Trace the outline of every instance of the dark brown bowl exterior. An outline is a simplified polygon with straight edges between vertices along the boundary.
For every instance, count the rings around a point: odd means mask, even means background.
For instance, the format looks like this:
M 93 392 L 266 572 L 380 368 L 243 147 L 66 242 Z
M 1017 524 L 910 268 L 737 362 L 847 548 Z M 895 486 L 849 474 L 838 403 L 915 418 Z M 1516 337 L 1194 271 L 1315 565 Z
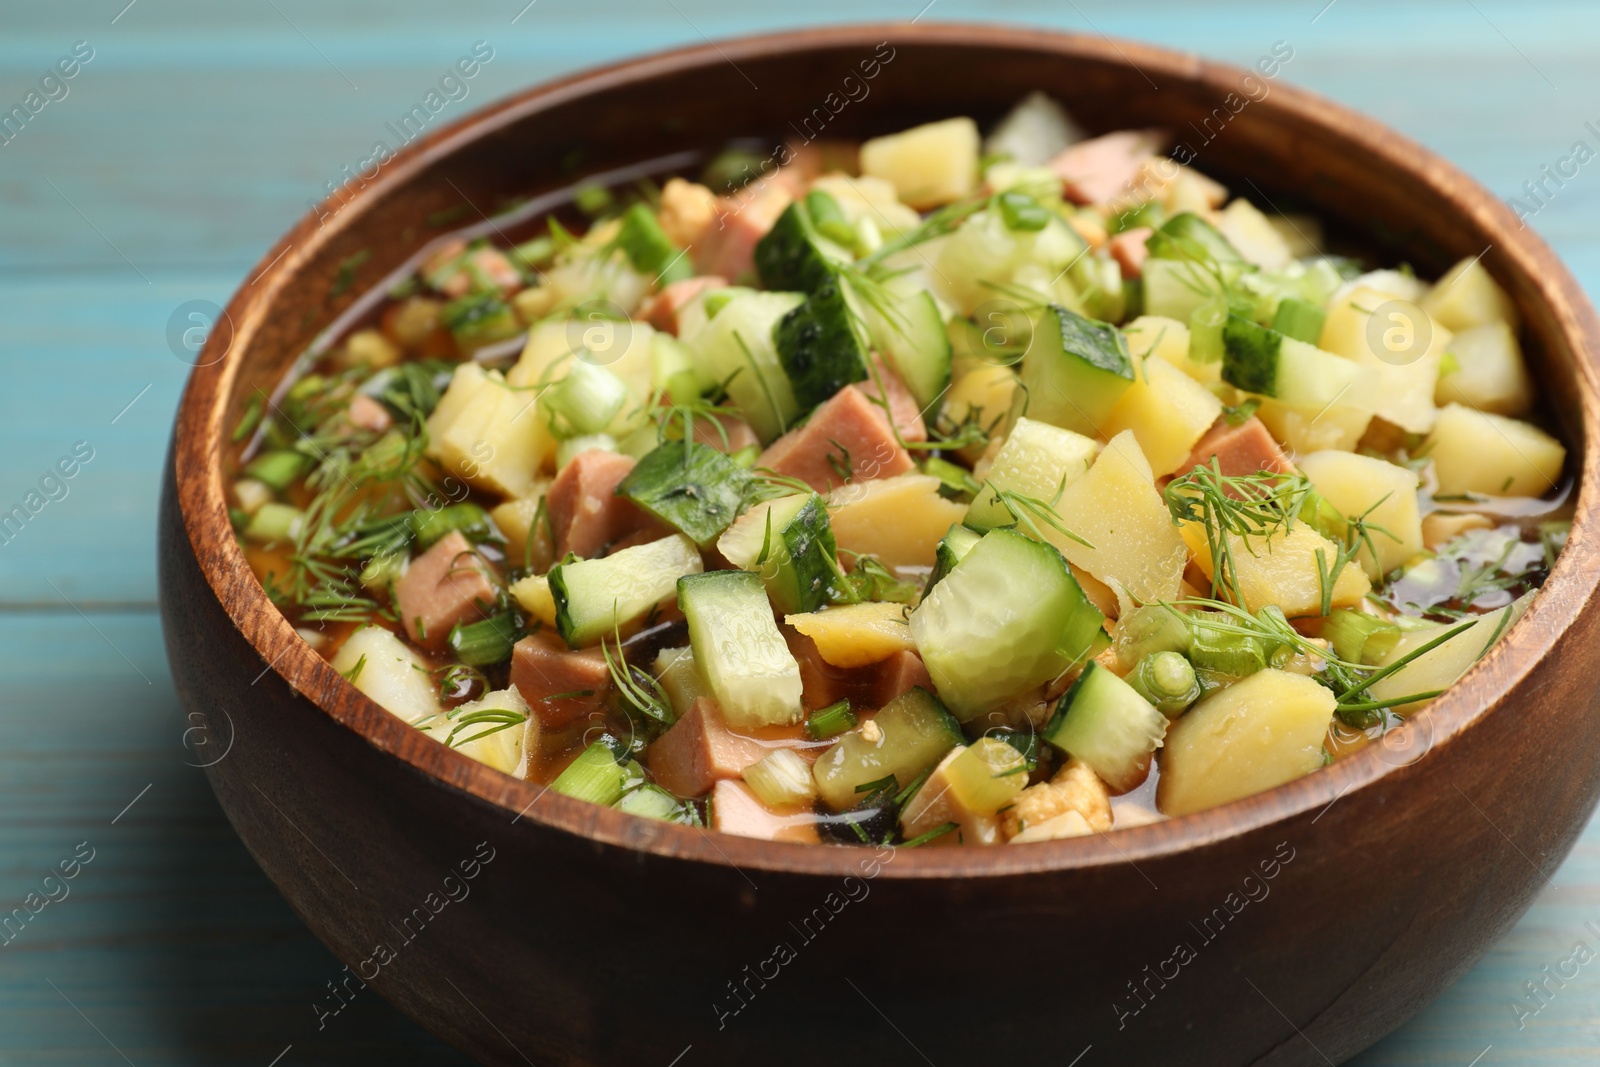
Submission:
M 420 143 L 289 234 L 232 303 L 233 347 L 194 373 L 179 414 L 161 507 L 161 586 L 168 650 L 183 702 L 230 751 L 207 772 L 241 838 L 313 931 L 373 987 L 435 1032 L 489 1064 L 643 1064 L 694 1063 L 1036 1063 L 1086 1063 L 1309 1064 L 1343 1060 L 1392 1030 L 1463 972 L 1518 918 L 1572 844 L 1597 798 L 1600 725 L 1596 695 L 1596 317 L 1567 271 L 1488 193 L 1437 157 L 1369 120 L 1281 83 L 1237 113 L 1195 162 L 1254 196 L 1294 196 L 1363 233 L 1386 233 L 1425 272 L 1477 253 L 1520 305 L 1536 367 L 1572 444 L 1580 494 L 1570 544 L 1530 613 L 1465 681 L 1386 744 L 1274 792 L 1211 811 L 1110 836 L 1013 848 L 895 852 L 769 844 L 632 819 L 514 781 L 444 749 L 370 703 L 297 639 L 250 574 L 229 532 L 217 457 L 246 396 L 272 383 L 350 298 L 325 299 L 342 260 L 370 249 L 360 281 L 377 279 L 430 236 L 417 221 L 466 199 L 478 208 L 569 181 L 560 162 L 579 150 L 588 173 L 742 135 L 781 136 L 825 122 L 828 136 L 862 136 L 956 113 L 989 120 L 1030 89 L 1054 92 L 1091 128 L 1200 124 L 1244 85 L 1242 71 L 1131 43 L 1021 29 L 902 24 L 822 30 L 730 42 L 646 58 L 533 89 Z

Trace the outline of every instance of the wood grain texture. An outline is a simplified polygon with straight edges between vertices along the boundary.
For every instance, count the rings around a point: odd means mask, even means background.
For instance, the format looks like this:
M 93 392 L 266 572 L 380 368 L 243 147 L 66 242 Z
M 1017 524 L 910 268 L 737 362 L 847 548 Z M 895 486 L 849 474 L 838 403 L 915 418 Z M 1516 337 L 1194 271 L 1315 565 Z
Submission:
M 370 1055 L 421 1063 L 460 1062 L 371 997 L 316 1034 L 309 994 L 336 971 L 240 850 L 176 746 L 169 780 L 153 774 L 185 725 L 171 704 L 152 613 L 155 477 L 184 369 L 167 350 L 161 331 L 175 304 L 195 297 L 221 301 L 314 194 L 475 38 L 498 49 L 464 107 L 585 64 L 719 34 L 833 19 L 908 17 L 907 4 L 826 2 L 795 10 L 722 3 L 537 4 L 513 27 L 521 3 L 278 3 L 304 38 L 269 6 L 139 2 L 112 26 L 120 1 L 90 6 L 35 5 L 8 12 L 0 44 L 0 99 L 14 101 L 73 40 L 91 39 L 99 51 L 69 96 L 0 154 L 0 360 L 12 378 L 0 395 L 1 500 L 20 497 L 41 467 L 77 439 L 92 440 L 99 452 L 66 500 L 48 507 L 17 542 L 0 548 L 1 714 L 13 747 L 0 782 L 17 817 L 0 824 L 0 891 L 17 899 L 76 842 L 93 836 L 148 781 L 157 783 L 116 829 L 163 796 L 162 781 L 187 782 L 149 810 L 149 830 L 124 852 L 101 852 L 66 903 L 39 916 L 53 939 L 0 949 L 0 1062 L 123 1063 L 43 980 L 51 977 L 138 1062 L 266 1064 L 292 1041 L 288 1062 L 362 1063 Z M 1591 52 L 1600 18 L 1581 3 L 1450 3 L 1338 4 L 1312 25 L 1318 4 L 1012 3 L 999 8 L 942 0 L 926 17 L 989 17 L 1102 30 L 1248 63 L 1276 38 L 1292 41 L 1298 54 L 1283 76 L 1378 116 L 1460 164 L 1506 196 L 1581 137 L 1600 87 Z M 1600 914 L 1600 835 L 1577 847 L 1520 925 L 1413 1023 L 1361 1058 L 1361 1064 L 1466 1064 L 1493 1045 L 1481 1063 L 1583 1063 L 1600 1056 L 1600 981 L 1589 966 L 1520 1030 L 1510 1006 L 1546 965 L 1556 966 Z M 1587 169 L 1532 220 L 1590 289 L 1600 280 L 1600 181 Z M 148 688 L 51 587 L 51 581 L 79 604 L 110 603 L 129 610 L 89 615 L 156 683 Z M 95 996 L 89 1003 L 58 976 L 70 969 Z M 148 383 L 153 388 L 113 426 L 108 421 Z M 317 47 L 357 81 L 354 92 L 318 54 Z M 135 1046 L 101 1012 L 139 1033 Z

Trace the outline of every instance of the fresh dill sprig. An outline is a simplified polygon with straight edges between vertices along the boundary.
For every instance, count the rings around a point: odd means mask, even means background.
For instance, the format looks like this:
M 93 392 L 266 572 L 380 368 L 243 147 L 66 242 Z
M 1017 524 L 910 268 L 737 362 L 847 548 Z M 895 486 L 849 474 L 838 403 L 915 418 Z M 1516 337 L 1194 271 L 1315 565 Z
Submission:
M 1269 543 L 1274 537 L 1289 534 L 1314 490 L 1305 475 L 1264 472 L 1247 475 L 1223 475 L 1219 461 L 1214 456 L 1210 465 L 1201 465 L 1170 482 L 1162 493 L 1174 525 L 1201 523 L 1212 563 L 1212 591 L 1215 598 L 1243 603 L 1234 550 L 1235 540 L 1253 555 L 1257 555 L 1253 542 Z

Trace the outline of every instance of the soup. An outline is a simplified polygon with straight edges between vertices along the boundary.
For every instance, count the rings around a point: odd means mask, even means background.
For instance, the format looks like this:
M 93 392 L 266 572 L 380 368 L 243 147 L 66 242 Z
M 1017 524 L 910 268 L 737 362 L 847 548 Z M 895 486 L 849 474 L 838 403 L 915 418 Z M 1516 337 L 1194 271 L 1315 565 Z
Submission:
M 962 117 L 863 142 L 717 154 L 694 179 L 583 186 L 529 237 L 441 237 L 375 299 L 375 310 L 312 351 L 271 398 L 259 393 L 238 427 L 232 519 L 253 571 L 299 632 L 357 688 L 422 733 L 496 769 L 628 813 L 772 840 L 929 846 L 1019 844 L 1099 833 L 1202 810 L 1279 786 L 1378 740 L 1453 684 L 1523 612 L 1565 542 L 1565 447 L 1539 424 L 1513 305 L 1475 258 L 1433 282 L 1329 253 L 1314 217 L 1270 214 L 1163 152 L 1155 130 L 1084 137 L 1055 103 L 1035 94 L 987 134 Z

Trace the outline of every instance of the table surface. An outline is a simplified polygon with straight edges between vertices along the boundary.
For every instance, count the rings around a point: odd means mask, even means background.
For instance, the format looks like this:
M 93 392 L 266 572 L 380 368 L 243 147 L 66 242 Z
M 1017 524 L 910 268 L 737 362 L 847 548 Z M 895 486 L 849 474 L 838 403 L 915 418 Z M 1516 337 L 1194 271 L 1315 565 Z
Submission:
M 194 0 L 112 0 L 46 5 L 7 0 L 0 16 L 0 111 L 10 111 L 78 41 L 94 56 L 0 153 L 0 365 L 10 386 L 0 391 L 0 513 L 23 501 L 49 466 L 76 447 L 94 456 L 0 553 L 0 914 L 25 904 L 60 862 L 91 855 L 63 898 L 49 902 L 0 953 L 0 1064 L 465 1063 L 369 992 L 319 1032 L 311 1006 L 340 966 L 301 926 L 234 837 L 182 740 L 185 725 L 165 665 L 155 604 L 154 522 L 159 466 L 186 369 L 166 343 L 169 315 L 186 300 L 224 301 L 281 232 L 475 41 L 489 41 L 495 55 L 447 118 L 532 82 L 628 54 L 725 35 L 825 21 L 911 19 L 926 0 L 814 0 L 803 9 L 716 0 L 386 0 L 279 0 L 223 5 Z M 1246 64 L 1281 39 L 1295 48 L 1284 77 L 1373 114 L 1460 164 L 1505 197 L 1584 140 L 1597 147 L 1600 8 L 1577 0 L 1439 0 L 1147 3 L 934 0 L 924 18 L 995 18 L 1144 39 Z M 1600 949 L 1600 827 L 1593 826 L 1515 930 L 1416 1020 L 1356 1061 L 1364 1065 L 1593 1063 L 1600 1059 L 1600 968 L 1583 968 L 1542 1005 L 1523 990 L 1583 943 Z M 1600 281 L 1600 173 L 1579 172 L 1530 220 L 1591 288 Z

